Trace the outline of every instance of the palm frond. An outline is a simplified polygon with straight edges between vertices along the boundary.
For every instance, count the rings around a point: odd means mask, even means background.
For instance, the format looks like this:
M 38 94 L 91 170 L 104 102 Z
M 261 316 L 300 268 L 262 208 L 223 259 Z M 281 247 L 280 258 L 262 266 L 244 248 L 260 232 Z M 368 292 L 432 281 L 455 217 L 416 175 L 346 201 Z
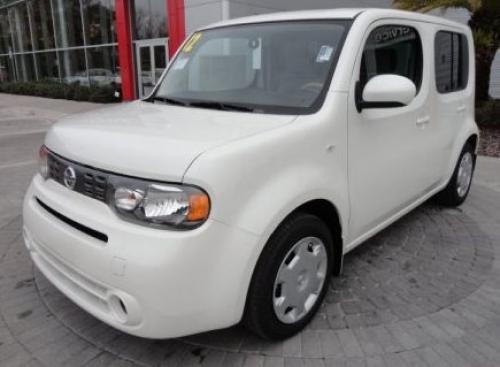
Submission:
M 393 0 L 393 4 L 398 8 L 406 10 L 423 12 L 427 12 L 434 9 L 439 8 L 464 8 L 472 12 L 481 6 L 481 0 Z

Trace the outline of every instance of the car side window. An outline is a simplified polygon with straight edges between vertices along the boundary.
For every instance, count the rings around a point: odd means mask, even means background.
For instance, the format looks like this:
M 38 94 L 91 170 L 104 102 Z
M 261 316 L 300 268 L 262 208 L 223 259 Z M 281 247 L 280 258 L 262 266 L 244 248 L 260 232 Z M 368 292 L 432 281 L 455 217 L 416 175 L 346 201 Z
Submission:
M 465 35 L 453 32 L 445 31 L 438 31 L 435 37 L 435 69 L 436 87 L 439 93 L 448 93 L 465 89 L 468 82 L 468 70 L 469 66 L 468 53 L 468 43 Z
M 360 83 L 362 88 L 372 77 L 383 74 L 396 74 L 407 78 L 413 81 L 416 87 L 418 92 L 422 82 L 423 61 L 422 46 L 420 37 L 417 30 L 412 27 L 404 25 L 385 25 L 376 28 L 371 32 L 367 40 L 362 56 L 360 74 Z

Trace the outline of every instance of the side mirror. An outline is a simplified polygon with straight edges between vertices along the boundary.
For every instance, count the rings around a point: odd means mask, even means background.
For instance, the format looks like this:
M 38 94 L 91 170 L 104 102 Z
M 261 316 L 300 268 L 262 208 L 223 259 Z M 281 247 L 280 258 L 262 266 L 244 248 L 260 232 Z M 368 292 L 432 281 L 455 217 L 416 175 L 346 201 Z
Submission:
M 376 76 L 370 79 L 361 92 L 360 81 L 356 86 L 356 106 L 359 113 L 366 108 L 387 108 L 402 107 L 407 105 L 416 97 L 416 85 L 409 79 L 402 76 L 391 74 L 385 74 Z

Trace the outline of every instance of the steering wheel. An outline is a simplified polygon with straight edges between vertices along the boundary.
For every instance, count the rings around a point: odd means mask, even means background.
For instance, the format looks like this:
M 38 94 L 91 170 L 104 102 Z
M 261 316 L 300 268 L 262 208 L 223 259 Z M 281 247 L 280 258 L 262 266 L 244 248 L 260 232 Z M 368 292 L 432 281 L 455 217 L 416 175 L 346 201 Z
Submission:
M 307 91 L 313 93 L 317 93 L 322 90 L 323 84 L 320 82 L 309 82 L 304 84 L 298 89 L 300 90 Z

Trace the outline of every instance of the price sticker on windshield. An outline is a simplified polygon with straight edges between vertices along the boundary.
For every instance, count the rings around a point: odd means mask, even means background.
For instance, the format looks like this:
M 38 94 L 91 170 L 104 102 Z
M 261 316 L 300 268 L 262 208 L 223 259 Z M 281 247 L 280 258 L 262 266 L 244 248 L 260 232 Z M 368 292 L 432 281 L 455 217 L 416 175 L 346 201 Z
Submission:
M 318 63 L 322 63 L 327 62 L 329 61 L 333 53 L 333 49 L 332 47 L 327 45 L 323 45 L 320 49 L 316 58 L 316 62 Z
M 191 52 L 194 47 L 202 37 L 202 33 L 198 32 L 196 33 L 194 33 L 184 46 L 183 48 L 183 52 L 187 53 Z

